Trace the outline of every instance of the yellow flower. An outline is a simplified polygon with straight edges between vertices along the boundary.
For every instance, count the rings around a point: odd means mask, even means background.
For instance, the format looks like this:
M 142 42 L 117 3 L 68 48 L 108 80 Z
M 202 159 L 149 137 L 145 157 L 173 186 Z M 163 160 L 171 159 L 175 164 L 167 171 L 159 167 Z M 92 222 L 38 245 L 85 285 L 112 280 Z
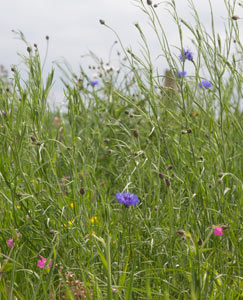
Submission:
M 97 217 L 95 216 L 90 219 L 91 224 L 92 224 L 96 223 L 94 222 L 97 221 Z
M 17 205 L 17 208 L 20 209 L 22 207 L 19 205 Z
M 74 204 L 75 203 L 71 202 L 70 206 L 73 210 L 74 206 Z
M 69 220 L 68 223 L 71 227 L 73 225 L 72 221 Z
M 66 226 L 68 225 L 64 224 L 63 223 L 64 227 L 68 227 Z

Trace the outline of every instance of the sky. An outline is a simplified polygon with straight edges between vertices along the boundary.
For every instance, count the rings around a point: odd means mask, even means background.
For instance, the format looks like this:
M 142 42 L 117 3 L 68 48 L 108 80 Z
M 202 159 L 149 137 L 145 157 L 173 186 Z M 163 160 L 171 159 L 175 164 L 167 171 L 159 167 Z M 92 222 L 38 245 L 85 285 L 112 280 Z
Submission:
M 117 39 L 112 31 L 99 23 L 99 19 L 104 19 L 106 23 L 117 32 L 125 47 L 130 47 L 139 53 L 140 46 L 139 45 L 140 39 L 134 24 L 139 23 L 148 39 L 152 55 L 155 59 L 160 53 L 160 49 L 155 36 L 149 24 L 147 16 L 136 6 L 140 0 L 43 0 L 39 1 L 35 0 L 11 0 L 5 1 L 1 0 L 0 21 L 0 36 L 1 40 L 0 55 L 0 63 L 9 70 L 12 65 L 19 65 L 21 60 L 17 53 L 22 53 L 26 54 L 26 47 L 24 43 L 18 39 L 12 30 L 21 30 L 25 36 L 30 45 L 37 44 L 42 58 L 44 60 L 46 45 L 45 35 L 50 36 L 49 43 L 49 48 L 45 72 L 50 70 L 54 61 L 61 61 L 65 59 L 76 73 L 80 64 L 86 64 L 81 56 L 87 54 L 90 49 L 99 57 L 107 61 L 110 48 L 113 43 Z M 158 1 L 162 3 L 156 9 L 171 44 L 178 45 L 178 32 L 170 14 L 166 9 L 165 1 Z M 211 0 L 214 10 L 216 30 L 223 34 L 227 14 L 224 5 L 224 0 Z M 206 27 L 210 25 L 210 18 L 208 0 L 194 0 L 202 22 Z M 189 6 L 186 0 L 175 0 L 179 15 L 189 22 L 193 23 Z M 58 79 L 60 73 L 56 71 L 56 83 L 53 89 L 57 94 L 60 93 L 62 88 Z M 191 36 L 189 32 L 185 31 L 185 45 L 190 47 L 190 40 Z M 163 62 L 165 70 L 167 66 L 165 62 Z M 158 3 L 153 0 L 153 4 Z

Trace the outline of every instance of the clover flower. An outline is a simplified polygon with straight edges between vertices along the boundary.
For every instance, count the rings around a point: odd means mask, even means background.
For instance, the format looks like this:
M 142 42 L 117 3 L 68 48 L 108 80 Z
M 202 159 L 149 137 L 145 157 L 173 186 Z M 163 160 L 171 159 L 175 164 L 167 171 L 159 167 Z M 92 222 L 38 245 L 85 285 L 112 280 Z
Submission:
M 179 79 L 180 78 L 187 75 L 187 72 L 185 71 L 179 71 L 178 74 Z
M 193 59 L 193 55 L 191 51 L 192 50 L 187 49 L 186 51 L 183 47 L 183 50 L 181 54 L 180 53 L 179 57 L 182 62 L 186 60 L 192 61 Z
M 8 242 L 8 246 L 11 247 L 15 246 L 14 245 L 13 240 L 12 238 L 9 238 Z
M 120 204 L 124 204 L 126 207 L 130 206 L 134 206 L 140 202 L 140 201 L 137 195 L 136 195 L 129 193 L 123 192 L 125 193 L 116 193 L 116 197 L 118 201 Z
M 47 258 L 45 258 L 41 256 L 40 255 L 41 259 L 42 260 L 38 260 L 38 264 L 37 262 L 38 267 L 42 269 L 43 268 L 46 266 Z M 52 265 L 52 261 L 50 261 L 48 265 L 48 267 L 49 269 Z
M 212 85 L 209 81 L 205 80 L 202 80 L 201 83 L 198 84 L 199 88 L 201 88 L 205 87 L 207 89 L 211 87 Z

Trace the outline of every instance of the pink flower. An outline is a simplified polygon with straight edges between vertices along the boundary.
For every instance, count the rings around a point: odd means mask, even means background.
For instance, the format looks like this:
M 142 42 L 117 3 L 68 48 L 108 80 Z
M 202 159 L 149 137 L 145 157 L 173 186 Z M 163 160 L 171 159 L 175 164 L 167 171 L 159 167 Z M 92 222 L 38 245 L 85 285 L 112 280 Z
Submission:
M 14 246 L 13 239 L 11 238 L 9 238 L 8 242 L 8 246 L 13 247 Z
M 41 256 L 40 255 L 41 259 L 42 260 L 38 260 L 38 264 L 37 264 L 40 269 L 41 267 L 41 269 L 45 267 L 47 260 L 47 258 L 45 258 Z M 51 267 L 52 265 L 52 261 L 50 261 L 48 265 L 48 267 Z
M 215 235 L 222 236 L 223 234 L 223 228 L 218 226 L 216 226 L 213 232 Z

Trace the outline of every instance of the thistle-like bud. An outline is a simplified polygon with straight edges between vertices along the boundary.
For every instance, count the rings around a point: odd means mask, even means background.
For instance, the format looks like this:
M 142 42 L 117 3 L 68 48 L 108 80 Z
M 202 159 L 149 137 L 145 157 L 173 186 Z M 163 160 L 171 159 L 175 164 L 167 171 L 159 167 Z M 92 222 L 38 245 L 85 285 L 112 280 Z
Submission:
M 137 130 L 134 130 L 133 133 L 135 137 L 138 137 L 139 134 Z
M 167 187 L 170 187 L 170 179 L 169 178 L 165 178 L 165 182 Z
M 187 130 L 188 135 L 189 134 L 192 133 L 192 129 L 190 128 L 188 129 Z

